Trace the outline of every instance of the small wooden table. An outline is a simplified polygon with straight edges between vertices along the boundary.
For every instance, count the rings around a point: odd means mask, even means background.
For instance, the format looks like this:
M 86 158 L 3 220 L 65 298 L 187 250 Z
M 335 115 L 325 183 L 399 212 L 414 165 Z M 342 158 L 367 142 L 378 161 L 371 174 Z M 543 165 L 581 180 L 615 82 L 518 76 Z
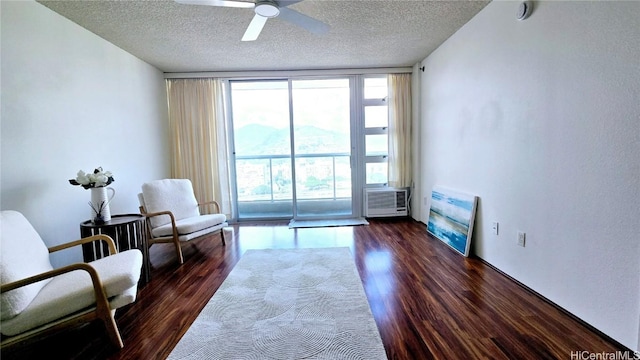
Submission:
M 143 260 L 141 283 L 145 284 L 150 281 L 150 265 L 148 249 L 145 216 L 138 214 L 123 214 L 121 215 L 112 215 L 111 220 L 101 224 L 95 224 L 90 220 L 85 221 L 80 224 L 80 229 L 81 237 L 86 237 L 98 234 L 104 234 L 109 236 L 114 240 L 117 251 L 122 251 L 137 248 L 142 252 Z M 84 261 L 89 262 L 107 256 L 109 252 L 107 246 L 102 242 L 93 242 L 82 245 Z

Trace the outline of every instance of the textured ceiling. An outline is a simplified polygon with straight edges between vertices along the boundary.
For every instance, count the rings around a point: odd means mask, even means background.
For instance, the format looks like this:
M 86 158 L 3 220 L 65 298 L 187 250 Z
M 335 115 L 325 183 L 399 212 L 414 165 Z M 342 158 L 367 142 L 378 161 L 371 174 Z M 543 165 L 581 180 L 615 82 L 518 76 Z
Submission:
M 411 66 L 422 60 L 484 7 L 489 1 L 357 0 L 307 0 L 291 5 L 290 8 L 329 24 L 331 28 L 327 34 L 315 35 L 279 18 L 269 19 L 257 41 L 249 42 L 240 41 L 254 14 L 252 9 L 230 8 L 180 4 L 173 1 L 105 1 L 99 0 L 45 1 L 38 2 L 165 72 L 284 70 L 341 69 Z

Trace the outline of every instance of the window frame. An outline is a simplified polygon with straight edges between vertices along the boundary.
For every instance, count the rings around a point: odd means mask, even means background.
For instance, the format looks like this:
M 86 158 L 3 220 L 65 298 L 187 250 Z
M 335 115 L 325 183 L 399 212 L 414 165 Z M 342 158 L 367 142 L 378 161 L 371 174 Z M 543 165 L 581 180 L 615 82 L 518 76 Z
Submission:
M 365 148 L 363 149 L 364 159 L 363 169 L 365 173 L 364 180 L 364 188 L 383 187 L 388 186 L 388 172 L 386 175 L 386 181 L 378 183 L 368 183 L 366 171 L 368 163 L 388 163 L 388 148 L 386 154 L 374 155 L 366 155 L 366 140 L 368 135 L 387 135 L 387 142 L 388 140 L 389 131 L 388 124 L 388 110 L 387 113 L 387 126 L 373 127 L 366 127 L 366 121 L 365 116 L 367 107 L 384 106 L 388 108 L 388 104 L 387 100 L 388 96 L 388 80 L 387 83 L 387 95 L 383 98 L 373 98 L 369 99 L 365 98 L 366 89 L 365 89 L 366 79 L 373 78 L 383 78 L 387 79 L 388 75 L 384 74 L 378 75 L 367 75 L 363 76 L 362 107 L 363 144 Z

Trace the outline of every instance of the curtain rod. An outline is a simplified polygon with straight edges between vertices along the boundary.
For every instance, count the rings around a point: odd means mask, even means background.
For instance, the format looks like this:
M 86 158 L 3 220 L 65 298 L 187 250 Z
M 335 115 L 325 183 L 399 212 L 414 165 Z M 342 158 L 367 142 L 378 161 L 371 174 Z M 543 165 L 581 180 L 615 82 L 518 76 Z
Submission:
M 265 71 L 251 71 L 201 72 L 164 72 L 164 79 L 192 78 L 231 78 L 235 79 L 250 78 L 270 78 L 300 76 L 315 76 L 338 75 L 382 74 L 399 73 L 412 73 L 413 67 L 396 67 L 394 68 L 375 68 L 353 69 L 334 69 L 302 70 L 287 70 Z

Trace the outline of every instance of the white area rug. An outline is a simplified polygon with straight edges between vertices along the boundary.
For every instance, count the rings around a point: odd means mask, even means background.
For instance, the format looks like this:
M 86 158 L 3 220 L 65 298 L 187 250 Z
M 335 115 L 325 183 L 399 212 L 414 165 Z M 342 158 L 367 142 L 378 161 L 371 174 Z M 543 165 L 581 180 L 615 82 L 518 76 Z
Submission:
M 364 218 L 351 218 L 349 219 L 342 219 L 320 220 L 291 220 L 289 224 L 289 228 L 299 228 L 322 227 L 349 226 L 370 225 Z
M 376 324 L 373 318 L 354 262 L 347 247 L 319 249 L 266 250 L 248 250 L 228 276 L 170 355 L 170 359 L 387 359 Z

